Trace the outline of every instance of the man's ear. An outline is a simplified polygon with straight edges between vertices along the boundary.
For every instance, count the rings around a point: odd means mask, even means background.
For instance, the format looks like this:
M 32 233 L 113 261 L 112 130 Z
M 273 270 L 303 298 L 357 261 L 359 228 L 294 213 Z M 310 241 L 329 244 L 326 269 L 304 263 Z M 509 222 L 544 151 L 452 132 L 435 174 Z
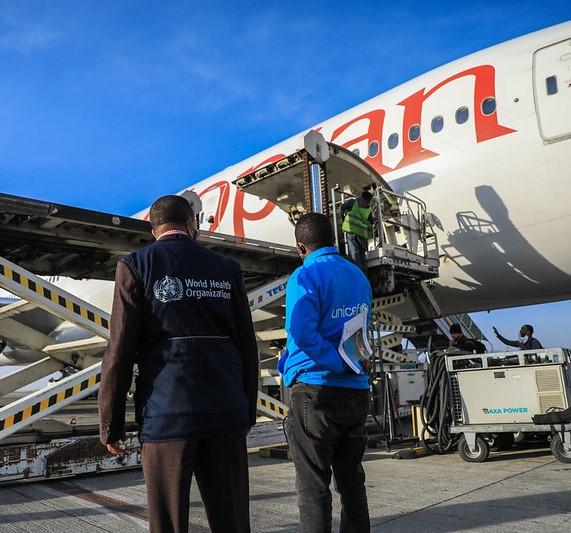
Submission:
M 304 254 L 304 256 L 307 252 L 305 245 L 297 241 L 296 246 L 300 254 Z
M 190 237 L 194 240 L 198 239 L 199 232 L 197 223 L 196 219 L 193 217 L 188 219 L 186 225 L 186 229 Z

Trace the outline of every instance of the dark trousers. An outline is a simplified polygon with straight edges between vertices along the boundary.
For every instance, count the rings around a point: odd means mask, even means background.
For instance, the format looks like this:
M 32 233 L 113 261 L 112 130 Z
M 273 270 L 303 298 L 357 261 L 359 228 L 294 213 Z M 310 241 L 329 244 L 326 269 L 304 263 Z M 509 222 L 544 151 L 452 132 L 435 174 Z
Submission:
M 330 533 L 332 525 L 332 498 L 329 486 L 333 472 L 336 489 L 341 498 L 341 533 L 358 533 L 370 531 L 370 525 L 365 484 L 365 474 L 361 463 L 367 441 L 365 422 L 369 407 L 369 393 L 365 390 L 313 386 L 297 383 L 292 390 L 289 415 L 285 423 L 285 430 L 296 470 L 296 484 L 300 514 L 300 532 L 305 533 Z
M 187 533 L 189 528 L 189 511 L 191 480 L 194 472 L 205 507 L 210 527 L 213 533 L 250 533 L 249 516 L 249 496 L 248 467 L 245 429 L 241 431 L 207 436 L 198 436 L 192 440 L 157 443 L 144 443 L 142 447 L 142 461 L 148 501 L 150 533 Z
M 368 247 L 368 239 L 352 233 L 346 233 L 349 257 L 361 270 L 365 272 L 367 271 L 366 254 Z

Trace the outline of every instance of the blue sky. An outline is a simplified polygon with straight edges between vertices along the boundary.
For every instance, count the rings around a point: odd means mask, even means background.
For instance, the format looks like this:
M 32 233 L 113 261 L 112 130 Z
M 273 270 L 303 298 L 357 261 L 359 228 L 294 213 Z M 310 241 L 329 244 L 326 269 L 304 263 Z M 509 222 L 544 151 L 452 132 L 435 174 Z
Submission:
M 570 1 L 390 2 L 386 1 L 300 2 L 90 1 L 3 1 L 0 7 L 0 191 L 124 214 L 135 213 L 161 194 L 173 192 L 210 175 L 313 124 L 376 95 L 430 69 L 480 49 L 526 33 L 571 19 Z M 541 322 L 553 308 L 553 318 L 560 325 L 571 309 L 567 303 L 543 307 L 541 313 L 529 308 L 522 313 L 502 311 L 483 316 L 482 321 L 496 320 L 505 331 L 515 332 L 522 321 Z M 546 331 L 547 321 L 537 332 Z

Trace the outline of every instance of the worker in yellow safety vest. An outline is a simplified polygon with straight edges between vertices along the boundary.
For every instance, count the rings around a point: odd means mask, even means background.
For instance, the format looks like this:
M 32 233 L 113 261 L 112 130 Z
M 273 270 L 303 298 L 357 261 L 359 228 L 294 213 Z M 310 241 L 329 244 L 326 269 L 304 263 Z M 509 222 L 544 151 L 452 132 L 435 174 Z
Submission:
M 368 249 L 368 241 L 373 237 L 372 228 L 373 217 L 371 204 L 373 196 L 370 192 L 365 191 L 357 198 L 352 198 L 343 203 L 340 207 L 340 216 L 343 221 L 342 225 L 342 229 L 345 233 L 348 246 L 348 252 L 351 260 L 365 272 L 367 271 L 366 260 L 366 253 Z

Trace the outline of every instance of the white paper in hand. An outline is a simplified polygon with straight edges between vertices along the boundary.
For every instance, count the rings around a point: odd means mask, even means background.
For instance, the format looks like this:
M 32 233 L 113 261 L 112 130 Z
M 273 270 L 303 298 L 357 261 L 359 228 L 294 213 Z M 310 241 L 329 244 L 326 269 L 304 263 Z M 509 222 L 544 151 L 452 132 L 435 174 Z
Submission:
M 349 321 L 345 322 L 341 339 L 338 350 L 342 358 L 355 373 L 361 375 L 365 373 L 360 363 L 361 360 L 368 360 L 373 353 L 368 340 L 367 329 L 367 312 L 363 311 L 352 318 Z

